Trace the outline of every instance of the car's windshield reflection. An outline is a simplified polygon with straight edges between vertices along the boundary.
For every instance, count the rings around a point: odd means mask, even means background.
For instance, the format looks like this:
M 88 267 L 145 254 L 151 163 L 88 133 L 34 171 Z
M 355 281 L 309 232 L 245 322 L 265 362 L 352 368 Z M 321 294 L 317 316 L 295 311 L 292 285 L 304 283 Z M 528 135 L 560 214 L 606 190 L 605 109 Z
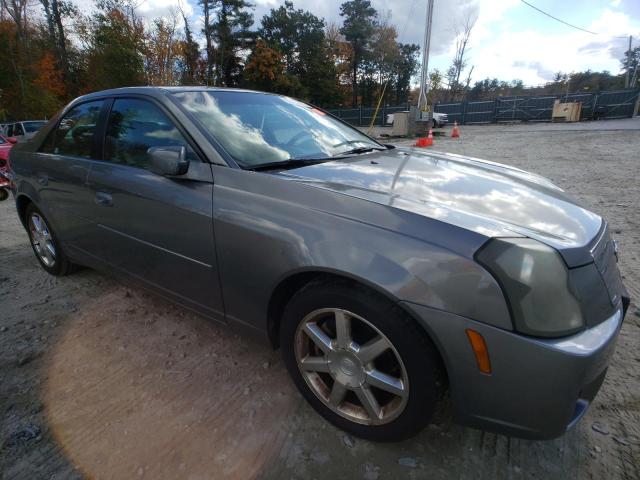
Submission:
M 316 159 L 329 158 L 357 148 L 381 148 L 383 147 L 358 131 L 340 122 L 321 111 L 301 102 L 287 98 L 257 93 L 211 91 L 177 92 L 176 97 L 185 109 L 195 117 L 220 143 L 223 147 L 241 166 L 252 167 L 279 162 L 301 159 Z

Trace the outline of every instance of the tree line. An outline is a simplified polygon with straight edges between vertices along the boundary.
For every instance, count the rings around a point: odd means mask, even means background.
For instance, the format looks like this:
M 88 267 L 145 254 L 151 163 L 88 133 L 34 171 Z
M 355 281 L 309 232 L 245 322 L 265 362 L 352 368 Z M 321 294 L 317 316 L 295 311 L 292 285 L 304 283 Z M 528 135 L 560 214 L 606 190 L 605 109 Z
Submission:
M 248 0 L 197 0 L 203 26 L 193 24 L 188 14 L 180 7 L 171 8 L 168 15 L 150 20 L 140 16 L 135 0 L 96 0 L 92 13 L 82 12 L 72 0 L 0 0 L 0 42 L 4 59 L 0 63 L 0 119 L 42 118 L 50 116 L 71 99 L 85 93 L 115 87 L 149 85 L 202 85 L 250 88 L 286 94 L 326 107 L 353 104 L 374 104 L 384 89 L 386 103 L 406 103 L 410 92 L 411 80 L 419 67 L 419 45 L 400 43 L 390 14 L 379 14 L 368 0 L 349 0 L 340 6 L 341 23 L 329 23 L 308 11 L 296 8 L 291 0 L 272 10 L 256 23 Z
M 72 0 L 0 0 L 0 43 L 3 47 L 0 59 L 0 119 L 48 118 L 71 99 L 88 92 L 117 87 L 145 85 L 202 85 L 249 88 L 291 95 L 324 107 L 375 106 L 380 98 L 389 106 L 417 102 L 417 88 L 410 88 L 419 68 L 420 45 L 401 42 L 390 13 L 376 11 L 369 0 L 347 0 L 340 7 L 340 22 L 328 22 L 288 1 L 255 21 L 252 4 L 245 0 L 197 0 L 196 13 L 202 22 L 196 25 L 180 6 L 170 9 L 167 15 L 150 20 L 139 15 L 137 0 L 96 0 L 91 12 L 82 11 Z M 434 69 L 429 74 L 429 102 L 489 99 L 501 95 L 540 94 L 623 88 L 625 76 L 602 72 L 557 73 L 552 82 L 534 89 L 526 88 L 520 80 L 506 81 L 488 78 L 471 83 L 474 66 L 469 64 L 468 43 L 476 20 L 467 17 L 454 28 L 454 54 L 449 67 L 444 72 Z M 636 72 L 640 51 L 636 49 L 621 62 Z
M 625 88 L 625 74 L 613 74 L 607 71 L 594 71 L 588 70 L 580 72 L 558 72 L 554 74 L 553 80 L 542 85 L 536 86 L 526 86 L 522 80 L 515 80 L 507 81 L 496 78 L 487 78 L 473 82 L 473 84 L 464 85 L 459 89 L 452 89 L 447 83 L 445 75 L 436 69 L 429 74 L 431 89 L 429 95 L 430 103 L 491 100 L 501 96 L 538 95 L 557 95 L 575 93 L 587 93 L 621 89 Z M 410 102 L 417 102 L 418 90 L 412 90 L 409 97 Z

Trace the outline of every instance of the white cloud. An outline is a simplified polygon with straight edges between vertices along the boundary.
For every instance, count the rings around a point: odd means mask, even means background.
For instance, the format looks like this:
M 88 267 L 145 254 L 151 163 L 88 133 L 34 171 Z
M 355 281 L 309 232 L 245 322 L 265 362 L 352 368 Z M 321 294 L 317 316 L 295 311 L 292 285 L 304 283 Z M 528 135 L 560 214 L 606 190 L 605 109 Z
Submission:
M 551 80 L 554 72 L 559 71 L 568 72 L 588 69 L 595 70 L 607 70 L 616 74 L 620 69 L 620 59 L 626 47 L 624 38 L 613 38 L 617 36 L 624 36 L 626 32 L 640 32 L 640 25 L 625 13 L 608 9 L 595 13 L 599 16 L 584 28 L 601 34 L 594 35 L 567 27 L 566 32 L 562 29 L 554 29 L 552 34 L 535 26 L 540 24 L 531 21 L 525 25 L 514 25 L 505 20 L 504 16 L 509 9 L 520 3 L 516 0 L 510 0 L 493 5 L 488 1 L 483 1 L 479 9 L 479 18 L 470 43 L 469 57 L 469 66 L 474 65 L 474 81 L 487 77 L 496 77 L 503 80 L 522 79 L 526 85 L 538 85 Z M 454 52 L 449 50 L 447 62 Z

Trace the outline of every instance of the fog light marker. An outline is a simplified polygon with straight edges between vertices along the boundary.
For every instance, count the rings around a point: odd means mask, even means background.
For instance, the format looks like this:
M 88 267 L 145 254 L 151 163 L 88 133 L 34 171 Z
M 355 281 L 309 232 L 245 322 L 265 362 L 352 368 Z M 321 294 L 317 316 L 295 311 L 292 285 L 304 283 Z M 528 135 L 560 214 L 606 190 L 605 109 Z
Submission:
M 491 374 L 491 366 L 487 346 L 484 339 L 480 333 L 470 329 L 466 329 L 466 333 L 476 358 L 479 370 L 483 373 L 487 374 Z

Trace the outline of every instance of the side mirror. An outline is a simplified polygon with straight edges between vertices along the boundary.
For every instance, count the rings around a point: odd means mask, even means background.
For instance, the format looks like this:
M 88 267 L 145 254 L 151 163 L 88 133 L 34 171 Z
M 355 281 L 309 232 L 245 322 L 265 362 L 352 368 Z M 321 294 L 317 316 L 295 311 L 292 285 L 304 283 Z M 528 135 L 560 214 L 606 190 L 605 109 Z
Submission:
M 18 139 L 14 137 L 7 137 L 6 139 L 9 143 L 14 144 L 16 144 L 18 141 Z
M 189 162 L 186 158 L 186 148 L 183 146 L 168 146 L 166 147 L 152 147 L 147 150 L 148 160 L 148 169 L 154 173 L 166 176 L 186 175 L 189 166 Z

